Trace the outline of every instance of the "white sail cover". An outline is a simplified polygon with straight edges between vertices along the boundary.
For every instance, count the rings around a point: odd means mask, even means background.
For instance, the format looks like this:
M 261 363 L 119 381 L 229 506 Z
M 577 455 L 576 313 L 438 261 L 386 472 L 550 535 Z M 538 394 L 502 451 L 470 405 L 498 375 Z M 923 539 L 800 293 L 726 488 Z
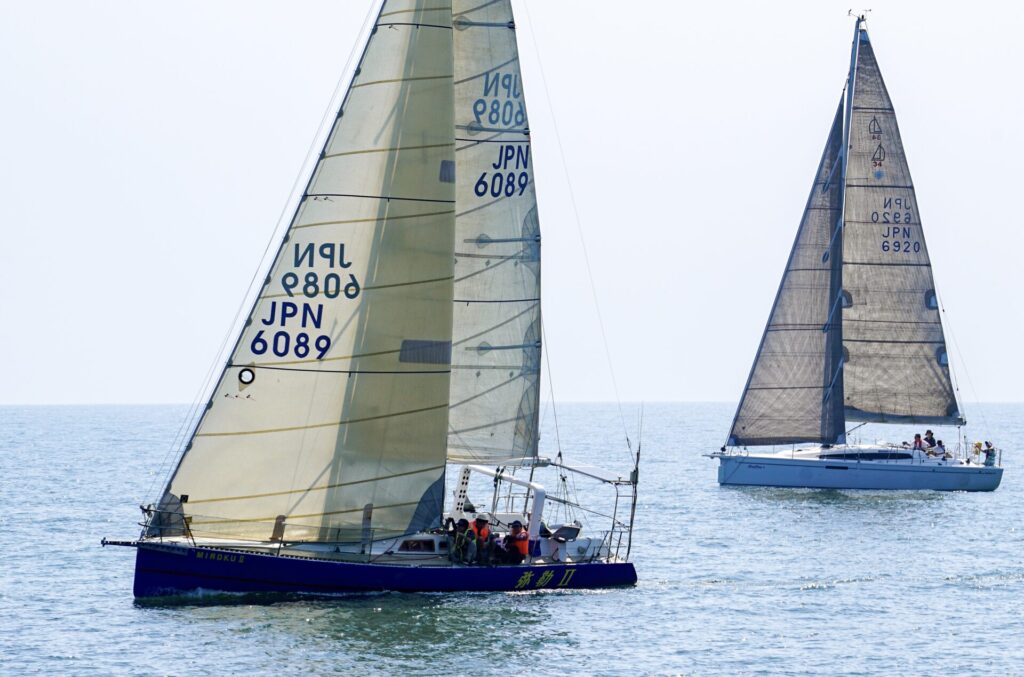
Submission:
M 447 459 L 458 462 L 493 463 L 536 456 L 541 347 L 540 267 L 540 236 L 528 123 L 511 5 L 509 1 L 454 0 L 453 5 L 457 215 L 455 223 L 455 265 L 451 397 Z
M 440 523 L 448 422 L 455 208 L 452 9 L 427 0 L 388 0 L 383 6 L 348 93 L 281 248 L 206 411 L 160 503 L 162 510 L 183 512 L 196 536 L 326 541 L 366 538 L 365 526 L 376 536 L 417 531 Z M 155 523 L 175 523 L 164 514 Z
M 893 107 L 865 29 L 859 28 L 851 118 L 849 122 L 849 156 L 846 177 L 845 216 L 843 251 L 843 344 L 845 355 L 844 378 L 846 419 L 866 421 L 962 424 L 951 376 L 937 297 L 915 193 Z
M 843 107 L 840 101 L 787 266 L 729 436 L 729 445 L 764 445 L 812 441 L 832 443 L 844 432 L 841 397 L 829 397 L 830 390 L 841 384 L 839 315 L 833 301 L 839 288 L 839 256 L 835 254 L 842 207 L 841 155 L 843 131 Z

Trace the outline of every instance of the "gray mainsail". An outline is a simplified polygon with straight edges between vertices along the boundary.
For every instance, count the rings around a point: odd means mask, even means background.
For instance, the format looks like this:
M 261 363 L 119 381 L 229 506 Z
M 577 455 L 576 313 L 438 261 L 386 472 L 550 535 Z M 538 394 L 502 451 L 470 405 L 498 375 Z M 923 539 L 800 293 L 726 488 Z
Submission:
M 952 380 L 937 297 L 913 187 L 893 107 L 860 16 L 855 29 L 850 74 L 780 288 L 731 429 L 728 444 L 742 446 L 802 442 L 843 443 L 845 420 L 963 425 Z
M 839 314 L 833 311 L 839 283 L 841 257 L 834 251 L 840 243 L 835 235 L 840 223 L 842 204 L 841 156 L 843 132 L 843 105 L 840 101 L 787 265 L 730 433 L 729 445 L 762 445 L 802 442 L 834 443 L 844 430 L 842 399 L 829 394 L 842 391 L 842 380 Z
M 857 59 L 849 132 L 849 156 L 846 180 L 843 257 L 843 319 L 844 375 L 846 419 L 859 421 L 904 422 L 959 425 L 963 423 L 952 382 L 936 292 L 915 193 L 893 108 L 866 31 L 859 20 Z

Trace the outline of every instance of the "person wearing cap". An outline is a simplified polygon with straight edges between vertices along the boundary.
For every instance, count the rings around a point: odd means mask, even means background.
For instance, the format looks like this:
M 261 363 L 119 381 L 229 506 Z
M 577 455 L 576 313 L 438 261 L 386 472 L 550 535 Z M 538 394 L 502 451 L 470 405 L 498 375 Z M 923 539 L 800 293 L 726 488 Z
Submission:
M 490 537 L 491 533 L 489 525 L 489 516 L 485 513 L 479 513 L 470 528 L 475 535 L 477 560 L 481 563 L 488 563 L 491 553 L 490 542 Z
M 927 447 L 932 447 L 936 446 L 936 441 L 933 434 L 932 430 L 927 430 L 923 439 L 924 443 Z
M 520 520 L 515 520 L 511 523 L 510 532 L 506 536 L 503 542 L 506 562 L 510 564 L 518 564 L 522 563 L 529 553 L 529 545 L 528 534 L 524 529 Z
M 449 557 L 453 562 L 471 564 L 475 562 L 477 553 L 477 542 L 476 533 L 470 527 L 468 520 L 463 518 L 458 520 L 453 531 L 449 537 Z
M 985 467 L 991 467 L 995 465 L 996 459 L 996 450 L 992 442 L 986 441 L 984 451 L 985 456 L 984 463 Z

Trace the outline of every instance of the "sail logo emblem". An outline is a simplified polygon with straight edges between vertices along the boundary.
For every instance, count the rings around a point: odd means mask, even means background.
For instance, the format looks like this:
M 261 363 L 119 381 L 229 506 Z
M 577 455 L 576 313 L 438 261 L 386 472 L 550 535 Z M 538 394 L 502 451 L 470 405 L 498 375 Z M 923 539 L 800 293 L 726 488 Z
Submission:
M 881 167 L 885 159 L 886 155 L 883 145 L 879 144 L 871 158 L 873 167 Z
M 868 126 L 868 131 L 871 136 L 872 140 L 880 140 L 882 134 L 882 130 L 881 126 L 876 117 L 873 117 L 870 122 Z

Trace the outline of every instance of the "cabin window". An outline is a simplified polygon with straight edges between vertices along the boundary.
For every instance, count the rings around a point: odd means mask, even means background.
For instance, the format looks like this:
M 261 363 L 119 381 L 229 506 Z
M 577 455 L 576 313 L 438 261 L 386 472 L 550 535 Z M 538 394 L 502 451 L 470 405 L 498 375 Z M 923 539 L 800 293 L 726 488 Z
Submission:
M 400 552 L 435 552 L 435 544 L 434 540 L 413 539 L 409 539 L 401 542 L 399 549 Z

